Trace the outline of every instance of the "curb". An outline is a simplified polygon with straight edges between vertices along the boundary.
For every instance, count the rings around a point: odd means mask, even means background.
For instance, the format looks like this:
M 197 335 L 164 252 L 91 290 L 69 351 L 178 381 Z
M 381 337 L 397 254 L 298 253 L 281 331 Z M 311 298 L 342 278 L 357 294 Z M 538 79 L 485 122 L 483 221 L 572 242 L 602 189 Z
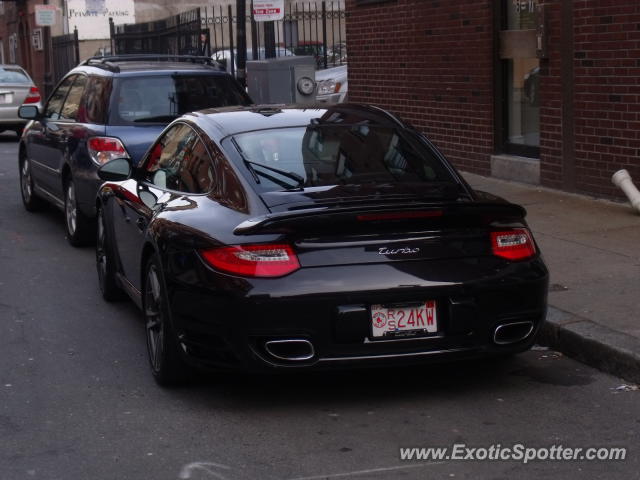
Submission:
M 635 383 L 640 383 L 640 340 L 632 336 L 616 331 L 587 319 L 553 307 L 549 305 L 546 323 L 542 326 L 537 343 L 555 349 L 572 358 L 603 371 L 618 376 Z

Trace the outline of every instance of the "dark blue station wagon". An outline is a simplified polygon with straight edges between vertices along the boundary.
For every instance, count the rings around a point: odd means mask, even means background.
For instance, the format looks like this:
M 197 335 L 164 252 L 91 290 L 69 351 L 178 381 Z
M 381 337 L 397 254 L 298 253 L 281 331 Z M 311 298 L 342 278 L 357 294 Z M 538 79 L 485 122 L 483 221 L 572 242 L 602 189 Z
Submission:
M 122 55 L 88 59 L 68 73 L 57 86 L 41 111 L 35 106 L 22 106 L 19 115 L 29 120 L 19 144 L 20 185 L 24 206 L 29 211 L 37 210 L 46 201 L 65 211 L 67 238 L 72 245 L 77 246 L 89 243 L 95 238 L 95 200 L 100 181 L 96 173 L 99 166 L 114 158 L 130 158 L 134 166 L 168 123 L 185 113 L 206 108 L 251 104 L 251 100 L 236 80 L 207 57 L 143 55 Z

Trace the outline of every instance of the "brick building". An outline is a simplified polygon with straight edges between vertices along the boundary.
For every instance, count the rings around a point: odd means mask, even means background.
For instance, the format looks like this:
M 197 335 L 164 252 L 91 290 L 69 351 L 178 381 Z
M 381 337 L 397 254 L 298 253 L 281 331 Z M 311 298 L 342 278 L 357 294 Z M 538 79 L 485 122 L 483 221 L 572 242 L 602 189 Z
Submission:
M 631 0 L 348 0 L 347 38 L 349 51 L 349 96 L 352 101 L 370 102 L 390 109 L 420 128 L 461 169 L 482 174 L 490 174 L 603 197 L 621 197 L 610 181 L 612 173 L 624 167 L 640 182 L 640 1 Z
M 40 1 L 15 0 L 17 1 L 0 1 L 0 62 L 18 64 L 27 70 L 37 85 L 43 91 L 45 71 L 43 40 L 43 28 L 35 25 L 34 5 L 44 3 Z M 54 35 L 62 33 L 62 12 L 56 12 L 57 25 L 51 29 Z M 50 0 L 50 4 L 59 6 L 59 0 Z M 38 41 L 34 41 L 34 35 L 39 35 Z

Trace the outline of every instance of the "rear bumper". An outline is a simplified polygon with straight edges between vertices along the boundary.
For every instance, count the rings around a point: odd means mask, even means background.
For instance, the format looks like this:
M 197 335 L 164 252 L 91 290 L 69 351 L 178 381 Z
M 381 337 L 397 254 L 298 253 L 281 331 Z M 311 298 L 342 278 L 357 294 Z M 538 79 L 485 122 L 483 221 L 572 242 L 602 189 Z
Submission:
M 0 128 L 6 129 L 11 128 L 23 128 L 28 122 L 28 120 L 23 119 L 16 116 L 15 112 L 9 115 L 0 111 Z
M 483 260 L 431 261 L 416 272 L 415 265 L 408 269 L 406 264 L 382 264 L 301 269 L 288 277 L 268 280 L 234 278 L 210 270 L 194 256 L 193 262 L 181 257 L 182 268 L 187 267 L 190 275 L 177 271 L 175 260 L 168 265 L 170 298 L 174 326 L 189 362 L 203 367 L 257 371 L 296 370 L 301 369 L 318 370 L 367 366 L 384 366 L 481 357 L 517 352 L 530 348 L 546 316 L 548 273 L 541 259 L 510 265 L 500 261 L 504 268 L 490 276 L 473 277 L 473 272 Z M 423 337 L 381 340 L 371 338 L 370 304 L 397 302 L 437 300 L 438 333 Z M 287 339 L 305 340 L 313 344 L 313 355 L 308 359 L 291 361 L 274 358 L 265 347 L 266 342 Z M 495 343 L 493 334 L 498 326 L 515 322 L 530 322 L 531 332 L 523 339 L 505 344 Z M 451 281 L 452 271 L 457 271 L 459 281 Z M 350 277 L 349 288 L 340 280 Z M 377 279 L 384 279 L 385 289 Z

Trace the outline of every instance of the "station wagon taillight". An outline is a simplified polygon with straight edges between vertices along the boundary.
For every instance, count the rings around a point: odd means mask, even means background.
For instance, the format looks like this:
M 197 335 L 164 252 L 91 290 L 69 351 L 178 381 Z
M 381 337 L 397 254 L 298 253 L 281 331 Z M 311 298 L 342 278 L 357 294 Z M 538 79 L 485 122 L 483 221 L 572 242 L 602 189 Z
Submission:
M 41 96 L 38 88 L 34 86 L 31 86 L 28 94 L 23 103 L 26 104 L 38 103 L 41 99 Z
M 242 276 L 253 277 L 280 277 L 298 270 L 300 266 L 296 255 L 290 245 L 284 244 L 265 244 L 261 245 L 249 245 L 222 247 L 205 250 L 200 252 L 205 261 L 214 268 L 221 271 Z
M 493 254 L 497 256 L 508 260 L 515 261 L 527 259 L 535 255 L 536 249 L 529 231 L 524 228 L 519 228 L 508 230 L 491 232 L 491 241 Z
M 91 158 L 97 165 L 102 165 L 111 160 L 117 158 L 130 158 L 123 144 L 118 138 L 110 137 L 90 137 L 88 140 L 88 151 Z

